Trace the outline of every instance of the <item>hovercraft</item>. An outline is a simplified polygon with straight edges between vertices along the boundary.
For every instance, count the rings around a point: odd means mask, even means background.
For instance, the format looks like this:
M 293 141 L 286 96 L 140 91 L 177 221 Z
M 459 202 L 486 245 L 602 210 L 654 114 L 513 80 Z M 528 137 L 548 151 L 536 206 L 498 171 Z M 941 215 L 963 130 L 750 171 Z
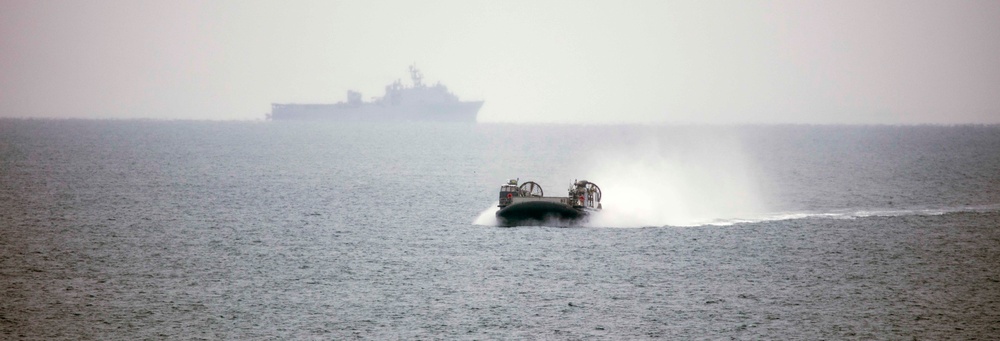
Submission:
M 533 181 L 528 181 L 518 185 L 518 179 L 512 179 L 507 183 L 501 186 L 499 196 L 499 209 L 496 214 L 499 223 L 503 226 L 544 225 L 566 226 L 579 224 L 585 221 L 590 214 L 601 210 L 601 189 L 595 184 L 585 180 L 576 181 L 570 186 L 566 197 L 545 197 L 541 186 Z

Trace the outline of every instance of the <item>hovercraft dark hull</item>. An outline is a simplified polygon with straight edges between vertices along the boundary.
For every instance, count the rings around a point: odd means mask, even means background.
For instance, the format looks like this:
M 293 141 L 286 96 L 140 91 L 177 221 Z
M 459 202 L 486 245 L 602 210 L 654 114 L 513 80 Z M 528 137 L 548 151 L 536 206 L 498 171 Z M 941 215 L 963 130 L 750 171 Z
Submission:
M 497 212 L 496 216 L 500 225 L 505 226 L 546 225 L 552 225 L 563 226 L 575 224 L 583 220 L 587 215 L 586 211 L 580 210 L 568 205 L 560 203 L 543 201 L 529 201 L 514 204 L 504 207 Z

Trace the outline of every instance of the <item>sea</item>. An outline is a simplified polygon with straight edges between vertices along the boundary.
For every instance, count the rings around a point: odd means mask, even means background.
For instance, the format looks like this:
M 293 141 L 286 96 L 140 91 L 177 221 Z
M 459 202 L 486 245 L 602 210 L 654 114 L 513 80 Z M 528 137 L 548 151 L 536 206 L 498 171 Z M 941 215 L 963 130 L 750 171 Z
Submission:
M 336 340 L 369 339 L 384 340 L 823 339 L 1000 339 L 1000 126 L 674 125 L 612 125 L 284 122 L 0 119 L 0 339 L 19 340 Z M 498 227 L 495 216 L 499 187 L 510 179 L 539 182 L 546 196 L 565 196 L 574 180 L 588 180 L 601 186 L 603 210 L 579 225 Z

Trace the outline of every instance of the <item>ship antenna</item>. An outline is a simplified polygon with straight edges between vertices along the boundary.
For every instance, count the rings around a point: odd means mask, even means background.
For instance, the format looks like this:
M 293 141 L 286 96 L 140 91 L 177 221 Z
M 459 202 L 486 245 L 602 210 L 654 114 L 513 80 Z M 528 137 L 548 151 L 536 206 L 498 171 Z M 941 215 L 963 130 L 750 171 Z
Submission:
M 414 84 L 414 87 L 421 87 L 423 86 L 422 81 L 422 76 L 419 70 L 416 69 L 415 65 L 410 65 L 409 70 L 411 74 L 411 78 Z

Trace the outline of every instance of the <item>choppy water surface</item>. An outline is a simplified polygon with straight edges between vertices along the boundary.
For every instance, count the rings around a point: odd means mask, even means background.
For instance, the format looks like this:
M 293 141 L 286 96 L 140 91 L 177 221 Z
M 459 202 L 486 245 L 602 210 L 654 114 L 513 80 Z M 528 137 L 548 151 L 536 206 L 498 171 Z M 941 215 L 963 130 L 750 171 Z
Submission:
M 467 125 L 427 124 L 402 125 L 194 122 L 0 120 L 0 338 L 10 339 L 352 339 L 584 339 L 591 338 L 890 339 L 995 339 L 1000 329 L 1000 126 L 975 127 L 690 127 Z M 489 226 L 499 184 L 517 177 L 542 183 L 547 195 L 563 195 L 572 180 L 585 178 L 602 186 L 606 211 L 581 228 Z

